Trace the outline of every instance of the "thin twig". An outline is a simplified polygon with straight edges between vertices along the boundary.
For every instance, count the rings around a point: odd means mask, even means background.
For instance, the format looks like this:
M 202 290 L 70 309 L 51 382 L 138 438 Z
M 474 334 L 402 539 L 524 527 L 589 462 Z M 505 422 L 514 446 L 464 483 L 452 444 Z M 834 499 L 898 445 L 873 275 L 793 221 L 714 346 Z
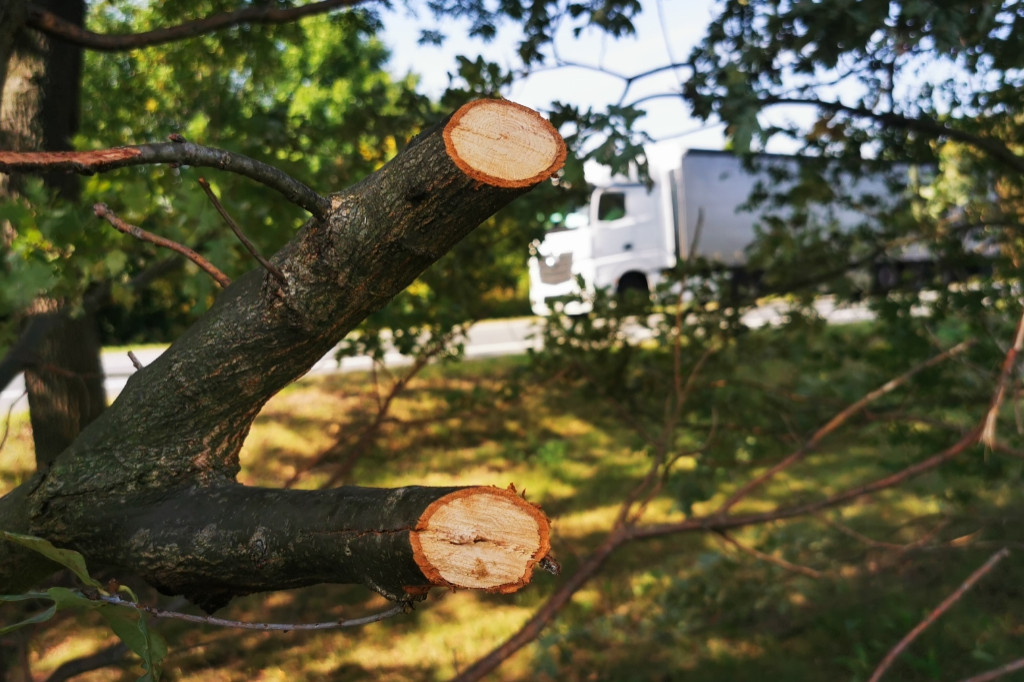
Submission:
M 960 681 L 962 682 L 991 682 L 991 681 L 1015 671 L 1024 669 L 1024 657 L 1006 664 L 1000 667 L 972 677 Z
M 215 168 L 253 179 L 282 194 L 285 198 L 319 218 L 327 214 L 332 206 L 330 200 L 278 168 L 240 154 L 187 142 L 177 135 L 169 142 L 87 151 L 46 152 L 24 152 L 0 151 L 0 172 L 44 172 L 65 171 L 88 175 L 129 166 L 165 163 Z
M 11 403 L 7 411 L 7 414 L 4 423 L 3 434 L 0 438 L 0 450 L 4 449 L 9 432 L 13 411 L 18 401 L 26 395 L 28 391 L 26 389 L 13 401 Z
M 133 351 L 129 350 L 127 353 L 128 356 L 136 370 L 143 370 L 144 366 L 134 353 Z
M 715 532 L 713 534 L 716 538 L 741 552 L 749 555 L 761 561 L 767 562 L 789 571 L 815 579 L 819 579 L 823 577 L 823 573 L 812 568 L 792 563 L 784 559 L 760 551 L 752 547 L 740 543 L 725 532 Z
M 888 381 L 878 388 L 865 395 L 841 411 L 815 432 L 805 444 L 769 469 L 742 486 L 727 499 L 717 510 L 717 514 L 724 514 L 751 492 L 779 473 L 799 461 L 816 448 L 825 437 L 837 429 L 857 413 L 864 409 L 870 403 L 900 387 L 917 374 L 955 355 L 964 351 L 972 345 L 974 341 L 964 341 L 946 350 L 913 367 L 901 375 Z
M 236 222 L 228 213 L 205 178 L 200 177 L 198 182 L 222 218 L 246 249 L 283 287 L 287 288 L 288 282 L 283 272 L 261 255 L 252 242 L 245 236 Z
M 1024 349 L 1024 313 L 1018 321 L 1015 334 L 1014 343 L 1005 355 L 1003 365 L 991 403 L 985 419 L 985 425 L 980 439 L 983 444 L 990 448 L 994 448 L 996 441 L 996 425 L 999 411 L 1003 402 L 1007 388 L 1019 355 Z
M 832 519 L 828 518 L 824 513 L 817 513 L 817 518 L 827 525 L 850 537 L 854 538 L 871 547 L 893 550 L 901 552 L 918 548 L 925 544 L 941 531 L 949 525 L 949 520 L 943 520 L 921 537 L 909 543 L 904 544 L 894 543 L 876 540 Z
M 377 622 L 404 613 L 406 609 L 406 604 L 398 604 L 384 611 L 358 618 L 316 623 L 257 623 L 225 619 L 211 616 L 203 616 L 162 609 L 140 604 L 112 595 L 101 595 L 97 597 L 102 601 L 112 604 L 144 611 L 157 618 L 178 620 L 231 628 L 269 631 L 320 630 L 357 627 Z
M 990 571 L 1003 559 L 1009 554 L 1009 550 L 1004 547 L 993 555 L 980 567 L 973 572 L 960 586 L 934 609 L 897 644 L 885 657 L 876 669 L 868 682 L 877 682 L 888 669 L 899 655 L 926 629 L 965 594 L 979 580 Z
M 120 232 L 171 250 L 185 256 L 212 277 L 221 287 L 225 288 L 229 286 L 231 281 L 228 277 L 205 258 L 191 249 L 174 241 L 155 235 L 137 226 L 128 223 L 118 218 L 104 203 L 96 203 L 93 208 L 95 215 L 104 219 Z
M 722 515 L 717 512 L 704 516 L 695 517 L 676 522 L 636 526 L 628 530 L 632 539 L 655 538 L 682 532 L 702 530 L 724 530 L 800 517 L 847 504 L 860 497 L 894 487 L 934 469 L 960 455 L 977 442 L 981 427 L 978 425 L 966 433 L 955 443 L 944 450 L 892 474 L 856 487 L 847 489 L 822 500 L 789 506 L 780 506 L 766 512 L 731 515 Z
M 324 13 L 337 8 L 351 7 L 360 4 L 365 0 L 322 0 L 297 7 L 278 8 L 271 4 L 263 4 L 234 11 L 222 13 L 172 26 L 134 34 L 101 34 L 84 29 L 38 6 L 29 6 L 28 26 L 69 43 L 97 51 L 124 51 L 177 41 L 244 24 L 277 24 L 290 22 L 308 16 Z

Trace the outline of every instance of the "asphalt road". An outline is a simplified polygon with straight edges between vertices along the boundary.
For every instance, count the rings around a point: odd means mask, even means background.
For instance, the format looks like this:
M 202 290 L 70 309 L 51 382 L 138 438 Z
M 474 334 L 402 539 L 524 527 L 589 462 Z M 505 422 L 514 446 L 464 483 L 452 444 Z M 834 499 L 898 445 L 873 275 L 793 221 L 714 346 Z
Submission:
M 541 321 L 536 318 L 515 318 L 517 319 L 481 321 L 471 328 L 466 346 L 465 357 L 474 358 L 518 354 L 532 347 L 539 347 L 540 341 L 535 338 Z M 102 360 L 106 377 L 105 382 L 108 398 L 112 400 L 125 387 L 128 377 L 136 370 L 126 352 L 104 352 Z M 344 358 L 340 367 L 332 352 L 323 358 L 310 370 L 309 375 L 318 375 L 339 372 L 369 370 L 372 364 L 369 357 Z M 870 319 L 870 312 L 863 306 L 836 308 L 830 299 L 821 299 L 815 306 L 832 323 L 844 323 Z M 785 307 L 781 304 L 771 304 L 751 311 L 744 318 L 744 322 L 751 328 L 777 324 L 785 320 Z M 27 408 L 23 379 L 19 377 L 0 393 L 0 414 L 5 414 L 13 405 L 16 412 Z M 133 352 L 141 363 L 147 366 L 163 352 L 163 348 L 144 348 Z M 393 351 L 387 354 L 385 361 L 390 367 L 410 363 L 409 359 Z

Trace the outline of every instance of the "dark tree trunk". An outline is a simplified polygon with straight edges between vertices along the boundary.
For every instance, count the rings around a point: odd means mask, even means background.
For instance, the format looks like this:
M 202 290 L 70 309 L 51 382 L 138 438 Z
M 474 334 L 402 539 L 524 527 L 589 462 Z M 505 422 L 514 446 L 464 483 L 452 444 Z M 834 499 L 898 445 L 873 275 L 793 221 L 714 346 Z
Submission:
M 26 315 L 25 328 L 31 327 L 33 318 L 40 315 L 55 315 L 60 318 L 30 356 L 23 358 L 38 468 L 45 469 L 105 407 L 99 339 L 92 315 L 70 320 L 60 301 L 40 299 Z M 59 151 L 71 149 L 71 140 L 79 125 L 82 66 L 82 48 L 65 44 L 23 27 L 13 35 L 0 108 L 0 124 L 4 148 L 20 150 Z M 43 174 L 44 182 L 64 200 L 77 201 L 81 192 L 78 177 L 64 173 Z M 80 27 L 84 23 L 85 0 L 48 0 L 38 4 Z M 0 197 L 16 195 L 20 179 L 16 176 L 0 176 Z M 18 225 L 10 225 L 7 229 L 17 231 Z

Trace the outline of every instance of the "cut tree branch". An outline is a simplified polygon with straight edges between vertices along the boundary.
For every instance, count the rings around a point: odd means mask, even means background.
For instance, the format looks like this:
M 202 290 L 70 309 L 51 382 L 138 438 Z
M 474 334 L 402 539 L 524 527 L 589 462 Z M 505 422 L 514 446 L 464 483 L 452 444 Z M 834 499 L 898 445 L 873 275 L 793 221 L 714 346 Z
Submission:
M 89 175 L 129 166 L 164 163 L 214 168 L 241 175 L 266 185 L 316 217 L 324 217 L 331 208 L 329 200 L 303 183 L 277 168 L 241 154 L 182 141 L 174 141 L 89 151 L 43 152 L 24 152 L 0 151 L 0 173 L 30 173 L 64 171 Z
M 213 278 L 222 288 L 228 287 L 231 281 L 227 276 L 208 260 L 190 248 L 166 238 L 151 233 L 137 226 L 128 223 L 119 218 L 104 204 L 98 203 L 93 206 L 95 215 L 105 220 L 120 232 L 146 242 L 171 250 L 184 256 Z
M 362 4 L 366 0 L 323 0 L 296 7 L 280 8 L 267 4 L 250 7 L 172 26 L 134 34 L 106 34 L 96 33 L 75 25 L 38 6 L 30 6 L 27 24 L 38 31 L 72 44 L 95 51 L 124 51 L 153 46 L 199 36 L 244 24 L 278 24 L 291 22 L 305 17 Z
M 522 587 L 547 552 L 547 521 L 537 508 L 510 492 L 478 487 L 446 492 L 432 489 L 366 492 L 355 487 L 323 491 L 263 490 L 238 485 L 239 453 L 253 420 L 268 399 L 307 371 L 365 317 L 382 306 L 494 212 L 555 173 L 564 163 L 566 147 L 552 126 L 532 110 L 504 100 L 481 100 L 465 105 L 449 119 L 422 134 L 388 164 L 351 189 L 331 195 L 328 214 L 310 220 L 271 260 L 290 282 L 286 301 L 259 267 L 234 281 L 217 299 L 211 309 L 157 359 L 131 376 L 119 397 L 53 464 L 0 499 L 0 527 L 80 551 L 90 564 L 128 567 L 151 583 L 213 609 L 234 595 L 328 581 L 362 583 L 396 600 L 413 600 L 433 584 L 505 592 Z M 54 570 L 9 542 L 0 543 L 0 593 L 20 592 Z M 346 548 L 364 556 L 361 563 L 346 555 Z

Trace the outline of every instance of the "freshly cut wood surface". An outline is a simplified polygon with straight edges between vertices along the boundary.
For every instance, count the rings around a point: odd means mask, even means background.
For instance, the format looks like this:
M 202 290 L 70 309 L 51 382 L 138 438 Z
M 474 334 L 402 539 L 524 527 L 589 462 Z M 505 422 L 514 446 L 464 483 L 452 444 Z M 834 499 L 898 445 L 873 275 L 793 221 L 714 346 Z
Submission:
M 526 187 L 546 179 L 562 167 L 566 156 L 566 148 L 563 140 L 550 123 L 533 110 L 507 100 L 493 99 L 470 102 L 456 112 L 445 127 L 444 138 L 448 154 L 460 169 L 474 179 L 501 187 Z
M 459 490 L 437 500 L 425 510 L 411 536 L 414 559 L 423 573 L 433 584 L 459 588 L 482 589 L 487 591 L 505 593 L 516 591 L 530 582 L 535 565 L 550 552 L 550 522 L 540 509 L 512 491 L 488 487 L 474 487 Z

